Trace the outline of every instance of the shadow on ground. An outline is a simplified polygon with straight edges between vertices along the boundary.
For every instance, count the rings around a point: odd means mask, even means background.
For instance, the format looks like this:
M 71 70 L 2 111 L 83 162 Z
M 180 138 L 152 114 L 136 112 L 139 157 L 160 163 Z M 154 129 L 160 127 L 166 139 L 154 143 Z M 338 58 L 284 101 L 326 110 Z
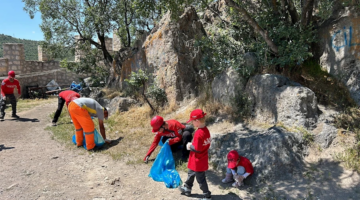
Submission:
M 16 148 L 14 147 L 4 147 L 6 146 L 2 144 L 1 146 L 0 144 L 0 151 L 10 149 Z

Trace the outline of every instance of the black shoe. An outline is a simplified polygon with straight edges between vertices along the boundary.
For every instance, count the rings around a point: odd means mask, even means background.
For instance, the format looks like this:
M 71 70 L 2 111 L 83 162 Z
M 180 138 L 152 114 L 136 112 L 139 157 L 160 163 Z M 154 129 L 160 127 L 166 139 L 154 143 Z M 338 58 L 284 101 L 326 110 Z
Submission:
M 0 117 L 0 121 L 4 121 L 4 115 L 1 115 Z
M 14 118 L 19 119 L 20 117 L 18 115 L 14 114 L 13 113 L 12 118 Z

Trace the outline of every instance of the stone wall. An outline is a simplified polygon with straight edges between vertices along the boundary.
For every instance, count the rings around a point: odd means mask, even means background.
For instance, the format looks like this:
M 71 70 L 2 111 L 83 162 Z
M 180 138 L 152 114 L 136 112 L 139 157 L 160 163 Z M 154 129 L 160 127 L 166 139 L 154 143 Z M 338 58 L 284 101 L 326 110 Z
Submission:
M 38 60 L 41 61 L 48 61 L 49 60 L 47 55 L 46 54 L 43 50 L 41 45 L 38 45 Z
M 3 58 L 7 58 L 8 60 L 8 70 L 12 70 L 16 72 L 17 74 L 21 74 L 22 73 L 21 71 L 24 64 L 25 59 L 24 48 L 23 44 L 22 44 L 7 43 L 3 44 Z
M 60 69 L 60 65 L 59 61 L 50 61 L 46 62 L 40 61 L 27 61 L 23 62 L 25 63 L 22 70 L 22 74 L 32 73 L 36 72 L 40 72 L 57 69 Z
M 6 58 L 0 58 L 0 76 L 7 76 L 8 70 L 9 72 L 8 67 L 8 59 Z
M 122 45 L 121 46 L 121 41 L 119 36 L 116 34 L 116 30 L 114 30 L 113 33 L 113 51 L 118 51 L 120 50 Z

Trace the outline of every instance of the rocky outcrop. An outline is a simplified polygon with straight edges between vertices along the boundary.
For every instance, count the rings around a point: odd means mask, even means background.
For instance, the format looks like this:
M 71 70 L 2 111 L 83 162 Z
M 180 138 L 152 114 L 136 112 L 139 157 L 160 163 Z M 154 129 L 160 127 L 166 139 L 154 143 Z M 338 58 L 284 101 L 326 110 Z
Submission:
M 320 58 L 320 64 L 324 70 L 333 75 L 343 82 L 347 87 L 352 97 L 359 106 L 360 104 L 360 25 L 360 17 L 359 12 L 351 8 L 343 8 L 338 12 L 334 12 L 333 16 L 319 28 L 318 33 L 320 39 L 319 50 L 317 53 Z
M 205 35 L 205 32 L 194 8 L 190 7 L 185 10 L 184 14 L 180 16 L 176 23 L 172 21 L 169 13 L 168 12 L 153 30 L 143 45 L 146 53 L 146 57 L 149 68 L 154 70 L 155 78 L 158 85 L 165 90 L 169 101 L 175 100 L 180 101 L 189 97 L 197 96 L 198 92 L 198 86 L 201 85 L 197 67 L 198 67 L 201 59 L 201 53 L 199 49 L 194 47 L 195 38 L 200 38 Z
M 318 114 L 317 99 L 313 91 L 306 87 L 301 86 L 299 83 L 293 82 L 284 76 L 278 75 L 264 74 L 266 75 L 257 75 L 249 79 L 246 87 L 246 91 L 253 104 L 253 115 L 256 121 L 274 124 L 281 122 L 285 125 L 290 127 L 295 126 L 310 128 L 312 128 L 316 125 Z
M 137 101 L 133 99 L 126 97 L 116 97 L 112 99 L 108 105 L 110 112 L 110 113 L 114 113 L 119 112 L 128 111 L 130 106 L 137 104 Z
M 211 85 L 213 98 L 218 101 L 226 105 L 231 105 L 234 98 L 236 94 L 240 94 L 243 93 L 246 83 L 248 77 L 241 76 L 235 69 L 229 68 L 221 74 L 215 77 Z M 242 65 L 247 68 L 250 73 L 255 71 L 258 67 L 258 63 L 256 57 L 253 53 L 247 53 L 243 55 L 244 61 Z

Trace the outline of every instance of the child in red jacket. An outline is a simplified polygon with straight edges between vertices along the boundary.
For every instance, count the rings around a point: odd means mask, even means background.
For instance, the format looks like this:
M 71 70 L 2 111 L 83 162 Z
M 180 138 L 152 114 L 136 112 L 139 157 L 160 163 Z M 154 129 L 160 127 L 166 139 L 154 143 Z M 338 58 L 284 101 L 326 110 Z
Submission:
M 228 161 L 228 166 L 226 176 L 221 182 L 226 183 L 235 182 L 231 185 L 234 187 L 239 187 L 244 185 L 243 180 L 247 178 L 249 176 L 254 173 L 254 170 L 252 164 L 246 157 L 240 156 L 236 150 L 233 150 L 228 153 L 227 157 Z
M 191 195 L 191 189 L 193 185 L 195 177 L 200 187 L 204 194 L 203 200 L 211 200 L 211 192 L 209 191 L 205 173 L 208 169 L 208 150 L 210 146 L 211 140 L 210 133 L 205 124 L 205 117 L 206 113 L 205 113 L 200 109 L 196 109 L 190 113 L 190 120 L 186 123 L 192 122 L 195 128 L 198 128 L 194 134 L 194 138 L 192 142 L 187 144 L 187 149 L 191 150 L 188 163 L 188 176 L 183 186 L 179 187 L 181 193 L 187 196 Z

